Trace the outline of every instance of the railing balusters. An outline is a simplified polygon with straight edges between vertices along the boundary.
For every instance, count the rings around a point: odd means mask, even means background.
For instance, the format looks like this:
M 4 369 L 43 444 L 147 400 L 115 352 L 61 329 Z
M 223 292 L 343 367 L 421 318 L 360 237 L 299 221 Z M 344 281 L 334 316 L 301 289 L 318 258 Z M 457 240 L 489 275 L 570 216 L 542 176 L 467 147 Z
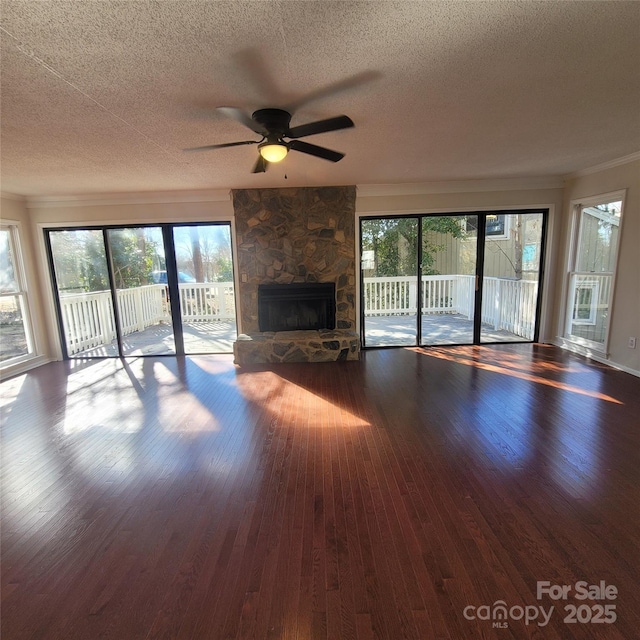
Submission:
M 497 330 L 504 329 L 528 339 L 532 339 L 535 322 L 535 310 L 537 298 L 537 281 L 519 280 L 491 277 L 485 277 L 482 310 L 482 321 L 489 324 Z M 422 313 L 455 313 L 465 315 L 468 319 L 473 319 L 475 294 L 475 277 L 471 275 L 439 275 L 435 276 L 423 276 L 421 284 L 422 294 Z M 399 315 L 407 315 L 415 313 L 417 308 L 416 291 L 417 284 L 413 278 L 399 276 L 395 277 L 372 277 L 364 278 L 364 316 Z M 601 292 L 605 292 L 606 286 L 602 285 Z

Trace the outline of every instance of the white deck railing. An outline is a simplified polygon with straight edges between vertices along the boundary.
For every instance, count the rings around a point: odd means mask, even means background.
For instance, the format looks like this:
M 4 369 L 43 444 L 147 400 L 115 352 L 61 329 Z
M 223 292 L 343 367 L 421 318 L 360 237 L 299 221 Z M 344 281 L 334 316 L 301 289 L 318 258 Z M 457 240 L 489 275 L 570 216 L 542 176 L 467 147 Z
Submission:
M 71 355 L 112 342 L 116 337 L 113 309 L 110 290 L 77 294 L 60 294 L 60 301 L 68 354 Z M 159 284 L 117 290 L 118 307 L 123 337 L 162 322 L 170 323 L 171 319 L 166 286 Z M 235 319 L 234 287 L 232 282 L 179 284 L 181 314 L 183 322 L 209 322 Z
M 538 282 L 485 277 L 481 320 L 497 330 L 504 329 L 527 339 L 533 339 Z M 116 337 L 110 291 L 102 291 L 82 294 L 60 294 L 60 301 L 69 355 L 112 342 Z M 208 322 L 235 319 L 234 287 L 232 282 L 179 284 L 181 316 L 183 322 Z M 118 308 L 122 327 L 122 335 L 127 335 L 162 322 L 171 323 L 166 285 L 148 285 L 117 291 Z M 439 275 L 422 277 L 422 314 L 458 314 L 473 319 L 475 292 L 475 276 L 461 275 Z M 385 316 L 415 314 L 417 310 L 417 277 L 389 277 L 364 278 L 364 316 Z
M 496 330 L 506 330 L 527 339 L 533 338 L 537 297 L 537 281 L 515 280 L 491 277 L 484 277 L 482 321 L 490 325 Z M 422 314 L 458 314 L 473 319 L 475 295 L 475 276 L 464 275 L 422 276 Z M 364 316 L 382 316 L 415 314 L 417 310 L 417 277 L 386 277 L 364 278 Z

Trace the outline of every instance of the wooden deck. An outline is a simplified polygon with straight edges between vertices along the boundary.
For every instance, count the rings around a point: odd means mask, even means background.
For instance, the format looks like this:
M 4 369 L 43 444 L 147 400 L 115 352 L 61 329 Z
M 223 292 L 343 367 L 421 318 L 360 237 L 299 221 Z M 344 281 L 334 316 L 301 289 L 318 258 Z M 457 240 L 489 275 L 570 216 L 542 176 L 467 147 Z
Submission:
M 233 353 L 233 344 L 237 336 L 235 322 L 226 321 L 214 322 L 190 322 L 183 325 L 186 354 Z M 366 318 L 366 347 L 389 346 L 415 346 L 416 336 L 416 316 L 375 316 Z M 467 344 L 473 341 L 473 322 L 463 316 L 452 314 L 433 314 L 423 316 L 422 328 L 423 344 L 436 345 Z M 123 339 L 126 356 L 175 354 L 175 345 L 171 328 L 169 324 L 160 324 L 129 334 Z M 524 338 L 504 330 L 497 331 L 483 323 L 483 342 L 522 342 Z M 114 340 L 112 343 L 88 350 L 73 356 L 77 358 L 97 356 L 117 356 L 117 346 Z
M 183 323 L 183 336 L 186 354 L 203 354 L 232 353 L 237 334 L 235 322 L 227 321 L 216 321 L 214 322 L 189 322 Z M 125 356 L 156 355 L 171 355 L 176 353 L 173 330 L 169 324 L 162 323 L 129 334 L 123 338 L 123 347 Z M 76 358 L 97 357 L 114 357 L 118 355 L 117 343 L 114 339 L 111 343 L 86 350 L 72 357 Z
M 529 344 L 366 351 L 358 362 L 234 367 L 230 355 L 58 361 L 0 384 L 2 403 L 2 639 L 12 640 L 174 639 L 416 639 L 518 638 L 630 640 L 640 627 L 640 429 L 640 379 L 550 347 Z M 573 586 L 579 580 L 616 586 L 618 596 L 610 601 L 557 601 L 536 594 L 537 581 Z M 555 607 L 547 626 L 510 618 L 506 629 L 492 628 L 492 620 L 467 619 L 498 600 L 510 607 Z M 598 603 L 615 606 L 616 622 L 565 624 L 566 605 L 587 606 L 582 615 L 596 615 Z
M 411 346 L 416 344 L 416 315 L 397 315 L 395 316 L 374 316 L 365 318 L 365 343 L 366 347 L 389 346 Z M 471 344 L 473 340 L 473 321 L 462 315 L 461 314 L 426 314 L 422 316 L 422 324 L 421 328 L 423 345 L 444 345 Z M 496 330 L 484 322 L 481 329 L 482 342 L 492 343 L 511 342 L 523 342 L 528 340 L 506 330 Z

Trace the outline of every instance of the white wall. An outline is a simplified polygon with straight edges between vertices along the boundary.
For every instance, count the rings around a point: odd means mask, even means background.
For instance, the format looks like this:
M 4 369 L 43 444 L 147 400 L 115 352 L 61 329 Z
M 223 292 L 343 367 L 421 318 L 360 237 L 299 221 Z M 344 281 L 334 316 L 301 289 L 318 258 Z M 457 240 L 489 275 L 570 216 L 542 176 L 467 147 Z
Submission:
M 572 215 L 571 202 L 590 197 L 626 189 L 626 195 L 621 226 L 617 273 L 611 314 L 607 362 L 640 375 L 640 159 L 625 164 L 573 178 L 566 182 L 564 192 L 561 265 L 563 273 L 566 269 L 568 261 L 568 247 Z M 562 288 L 558 287 L 555 309 L 559 316 L 562 312 Z M 628 337 L 636 337 L 639 343 L 635 349 L 628 348 Z M 562 325 L 558 326 L 558 337 L 562 332 Z

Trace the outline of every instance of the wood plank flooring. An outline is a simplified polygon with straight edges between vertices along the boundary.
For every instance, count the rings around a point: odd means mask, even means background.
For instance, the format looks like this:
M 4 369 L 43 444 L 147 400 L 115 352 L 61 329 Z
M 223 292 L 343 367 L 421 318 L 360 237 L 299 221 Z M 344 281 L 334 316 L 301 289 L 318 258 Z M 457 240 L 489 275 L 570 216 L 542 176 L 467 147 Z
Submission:
M 2 640 L 192 639 L 308 639 L 633 638 L 640 624 L 640 379 L 550 347 L 528 344 L 366 351 L 359 362 L 234 367 L 230 356 L 159 357 L 52 363 L 2 384 Z M 576 582 L 615 585 L 616 599 L 578 600 Z M 566 601 L 537 596 L 537 581 L 572 586 Z M 499 600 L 508 608 L 506 620 L 493 615 Z M 540 609 L 554 607 L 545 627 Z M 586 621 L 604 618 L 604 604 L 613 623 Z M 563 622 L 573 605 L 577 622 Z

